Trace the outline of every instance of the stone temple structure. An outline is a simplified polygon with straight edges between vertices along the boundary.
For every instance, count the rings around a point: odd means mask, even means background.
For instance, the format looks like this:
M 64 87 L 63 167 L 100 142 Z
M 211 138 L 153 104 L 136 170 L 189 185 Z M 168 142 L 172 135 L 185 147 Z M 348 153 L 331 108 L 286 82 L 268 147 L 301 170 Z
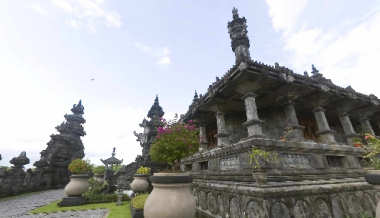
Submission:
M 250 44 L 247 35 L 246 19 L 239 16 L 238 11 L 234 8 L 232 21 L 228 23 L 228 30 L 232 41 L 231 45 L 236 57 L 235 65 L 221 78 L 209 86 L 207 93 L 195 97 L 187 112 L 181 119 L 186 120 L 197 120 L 200 126 L 200 148 L 198 153 L 181 160 L 182 170 L 190 172 L 193 177 L 193 191 L 196 198 L 198 217 L 261 218 L 267 217 L 274 218 L 306 218 L 310 217 L 323 218 L 361 217 L 364 212 L 374 217 L 375 204 L 380 198 L 380 193 L 376 192 L 364 179 L 365 172 L 360 161 L 365 150 L 352 144 L 359 133 L 380 134 L 380 100 L 373 95 L 365 95 L 357 92 L 350 87 L 343 88 L 333 84 L 331 80 L 326 79 L 313 65 L 311 75 L 296 74 L 291 70 L 278 64 L 271 66 L 252 60 L 249 51 Z M 258 184 L 254 178 L 255 172 L 252 168 L 249 157 L 252 148 L 259 148 L 263 150 L 277 152 L 279 156 L 277 161 L 271 162 L 266 166 L 267 184 Z
M 149 155 L 150 147 L 155 138 L 157 134 L 157 128 L 162 124 L 161 120 L 164 114 L 162 107 L 160 106 L 158 96 L 155 97 L 154 103 L 151 107 L 147 114 L 148 120 L 144 118 L 140 126 L 144 129 L 142 133 L 138 133 L 134 131 L 136 137 L 142 148 L 142 155 L 137 156 L 135 161 L 122 168 L 119 172 L 118 184 L 122 186 L 127 187 L 132 180 L 134 175 L 139 167 L 143 166 L 151 168 L 151 172 L 156 172 L 162 169 L 166 168 L 166 165 L 161 164 L 152 162 Z
M 36 171 L 40 173 L 42 185 L 49 187 L 63 187 L 69 182 L 69 175 L 68 166 L 72 160 L 84 158 L 84 147 L 80 137 L 86 134 L 82 125 L 85 123 L 85 119 L 83 118 L 84 108 L 80 100 L 78 104 L 74 104 L 71 110 L 73 114 L 67 114 L 63 117 L 67 120 L 55 128 L 60 134 L 51 134 L 51 139 L 47 144 L 47 148 L 41 152 L 41 159 L 33 164 L 37 167 Z

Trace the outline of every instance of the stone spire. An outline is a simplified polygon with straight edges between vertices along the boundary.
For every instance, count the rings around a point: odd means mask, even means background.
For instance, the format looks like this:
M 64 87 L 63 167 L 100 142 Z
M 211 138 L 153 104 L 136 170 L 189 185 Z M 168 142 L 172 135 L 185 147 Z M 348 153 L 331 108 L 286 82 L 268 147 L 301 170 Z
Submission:
M 157 95 L 154 102 L 154 103 L 150 109 L 147 116 L 152 119 L 155 118 L 161 118 L 164 114 L 164 112 L 162 108 L 159 104 L 159 100 Z
M 247 29 L 246 18 L 244 17 L 239 17 L 238 10 L 234 7 L 232 11 L 233 16 L 233 20 L 232 21 L 228 23 L 228 30 L 230 35 L 231 41 L 231 45 L 232 49 L 235 54 L 236 62 L 236 64 L 240 64 L 242 62 L 247 62 L 251 60 L 250 55 L 249 49 L 250 45 L 249 40 L 247 34 Z

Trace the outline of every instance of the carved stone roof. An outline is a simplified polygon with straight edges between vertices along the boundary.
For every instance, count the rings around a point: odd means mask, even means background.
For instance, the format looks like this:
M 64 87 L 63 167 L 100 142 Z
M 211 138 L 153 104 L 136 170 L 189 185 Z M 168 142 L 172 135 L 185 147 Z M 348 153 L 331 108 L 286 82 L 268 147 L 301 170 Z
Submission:
M 214 98 L 229 82 L 243 72 L 252 71 L 259 73 L 262 75 L 267 76 L 273 79 L 282 80 L 288 80 L 288 82 L 296 82 L 297 84 L 307 86 L 319 88 L 323 91 L 323 89 L 327 89 L 337 94 L 342 94 L 348 96 L 353 99 L 359 99 L 368 102 L 379 102 L 379 99 L 373 95 L 371 96 L 356 92 L 351 86 L 345 88 L 335 85 L 331 80 L 326 78 L 314 67 L 313 70 L 313 75 L 309 76 L 306 74 L 303 75 L 295 73 L 290 69 L 282 66 L 277 65 L 275 66 L 267 65 L 261 62 L 255 61 L 250 61 L 247 63 L 241 63 L 240 65 L 236 65 L 236 64 L 225 73 L 222 78 L 212 83 L 205 94 L 200 94 L 198 101 L 193 101 L 188 110 L 184 116 L 184 121 L 186 119 L 197 111 L 198 111 L 200 106 Z

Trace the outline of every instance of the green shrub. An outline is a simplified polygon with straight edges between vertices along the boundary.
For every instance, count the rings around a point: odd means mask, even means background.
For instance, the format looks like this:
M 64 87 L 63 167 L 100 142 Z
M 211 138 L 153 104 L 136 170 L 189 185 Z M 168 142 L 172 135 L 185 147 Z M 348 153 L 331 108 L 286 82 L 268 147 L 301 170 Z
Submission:
M 84 199 L 85 197 L 86 203 L 99 203 L 112 202 L 116 202 L 117 200 L 117 194 L 111 194 L 93 193 L 84 193 L 83 195 Z M 127 201 L 130 200 L 128 196 L 123 194 L 122 199 L 123 201 Z
M 146 175 L 150 174 L 150 170 L 152 170 L 148 167 L 145 167 L 141 166 L 136 172 L 136 174 L 141 174 Z
M 158 162 L 166 163 L 171 166 L 173 170 L 179 170 L 179 161 L 183 158 L 193 154 L 198 151 L 199 143 L 199 132 L 195 125 L 191 120 L 189 123 L 185 123 L 179 122 L 175 119 L 173 121 L 167 122 L 164 120 L 162 120 L 162 126 L 158 127 L 157 134 L 156 138 L 152 144 L 150 151 L 150 155 L 152 160 Z
M 92 169 L 91 163 L 90 165 L 89 161 L 84 160 L 80 159 L 75 159 L 70 163 L 68 167 L 69 171 L 73 174 L 85 174 L 91 172 L 91 167 Z
M 97 166 L 93 168 L 92 172 L 95 174 L 104 174 L 105 170 L 105 166 Z
M 89 181 L 89 190 L 83 194 L 83 196 L 86 200 L 87 203 L 98 203 L 109 202 L 113 202 L 117 201 L 117 194 L 104 194 L 103 192 L 109 184 L 106 181 L 102 183 L 95 180 L 96 179 L 90 178 Z M 123 200 L 129 200 L 129 199 L 128 195 L 123 195 L 122 201 Z
M 368 134 L 365 134 L 364 139 L 367 145 L 367 146 L 362 147 L 366 150 L 366 154 L 364 157 L 368 159 L 370 163 L 371 167 L 372 167 L 377 170 L 379 170 L 380 168 L 380 161 L 379 157 L 380 153 L 380 140 L 374 136 L 370 134 L 366 133 Z
M 138 195 L 132 199 L 132 207 L 138 209 L 143 209 L 144 207 L 145 202 L 147 198 L 150 195 L 148 194 L 140 194 L 142 195 Z

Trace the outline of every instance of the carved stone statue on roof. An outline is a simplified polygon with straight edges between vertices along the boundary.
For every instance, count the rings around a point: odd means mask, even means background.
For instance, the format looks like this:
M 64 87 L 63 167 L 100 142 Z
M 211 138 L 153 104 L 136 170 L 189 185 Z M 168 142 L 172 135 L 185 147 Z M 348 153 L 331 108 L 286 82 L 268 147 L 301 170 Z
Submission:
M 28 157 L 27 159 L 26 153 L 24 150 L 23 153 L 22 151 L 18 157 L 11 158 L 10 163 L 14 165 L 15 168 L 23 168 L 23 166 L 30 163 L 30 161 Z
M 247 62 L 251 61 L 250 53 L 249 50 L 250 44 L 249 39 L 247 35 L 248 31 L 247 30 L 246 18 L 244 17 L 239 17 L 238 10 L 234 7 L 232 11 L 233 16 L 233 20 L 232 21 L 228 23 L 228 30 L 230 35 L 231 41 L 231 45 L 232 49 L 235 54 L 236 62 L 237 65 L 241 63 L 242 62 Z

